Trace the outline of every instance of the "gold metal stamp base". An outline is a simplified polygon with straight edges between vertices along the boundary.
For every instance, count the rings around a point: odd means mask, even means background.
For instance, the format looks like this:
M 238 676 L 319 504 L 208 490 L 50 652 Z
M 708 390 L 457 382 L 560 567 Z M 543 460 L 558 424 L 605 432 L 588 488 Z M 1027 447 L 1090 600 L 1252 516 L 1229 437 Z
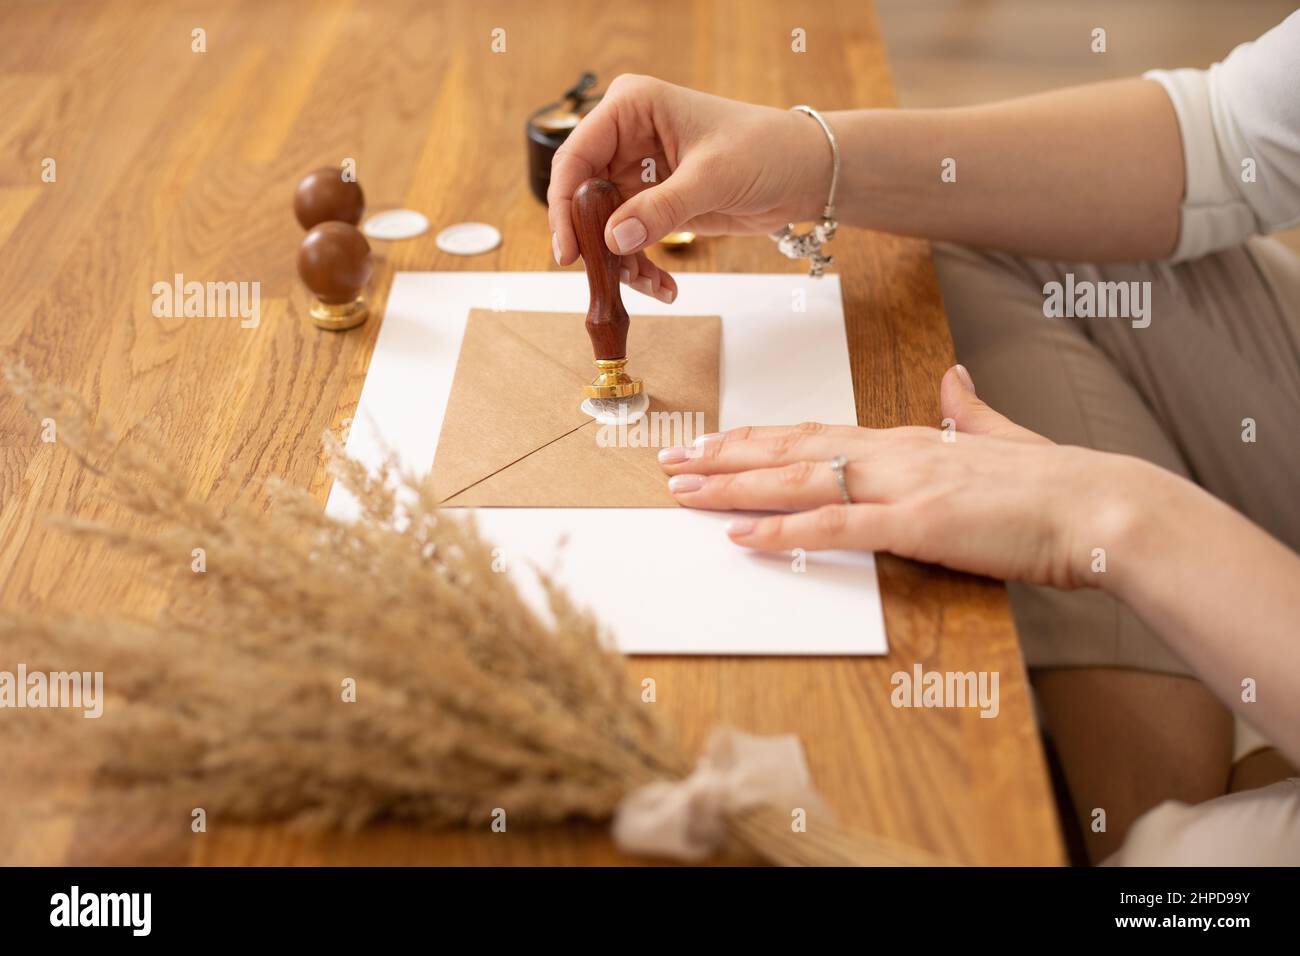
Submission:
M 641 394 L 644 388 L 642 380 L 630 377 L 624 370 L 627 362 L 626 358 L 611 360 L 595 360 L 598 374 L 589 385 L 584 386 L 583 393 L 587 398 L 606 399 L 614 399 L 625 398 Z
M 313 323 L 318 327 L 326 330 L 339 331 L 350 329 L 358 326 L 365 322 L 368 317 L 368 309 L 363 297 L 360 296 L 351 303 L 335 304 L 325 303 L 318 300 L 314 301 L 309 311 Z

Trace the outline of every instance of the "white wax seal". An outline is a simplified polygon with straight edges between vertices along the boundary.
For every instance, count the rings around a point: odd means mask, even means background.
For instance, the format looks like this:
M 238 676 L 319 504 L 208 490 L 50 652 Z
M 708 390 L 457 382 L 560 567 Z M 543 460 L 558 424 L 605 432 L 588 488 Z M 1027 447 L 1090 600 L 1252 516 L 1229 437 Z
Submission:
M 437 247 L 447 253 L 458 255 L 473 255 L 488 252 L 496 248 L 501 243 L 501 233 L 494 227 L 486 223 L 470 222 L 453 225 L 441 230 L 436 239 Z
M 649 395 L 642 393 L 625 399 L 584 399 L 580 407 L 583 412 L 602 424 L 615 425 L 633 425 L 644 416 L 649 407 Z
M 363 233 L 368 237 L 380 240 L 399 240 L 411 238 L 421 235 L 429 228 L 429 221 L 421 212 L 408 209 L 393 209 L 379 212 L 368 218 L 362 226 Z

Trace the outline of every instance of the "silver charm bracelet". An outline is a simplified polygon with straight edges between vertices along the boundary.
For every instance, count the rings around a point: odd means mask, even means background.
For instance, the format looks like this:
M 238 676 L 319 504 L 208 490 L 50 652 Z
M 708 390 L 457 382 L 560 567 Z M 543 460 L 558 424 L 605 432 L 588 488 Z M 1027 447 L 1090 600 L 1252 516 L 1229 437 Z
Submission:
M 777 243 L 779 251 L 789 258 L 798 259 L 803 258 L 810 259 L 810 277 L 821 277 L 826 267 L 832 264 L 833 258 L 823 252 L 823 245 L 834 238 L 837 227 L 834 204 L 840 169 L 840 153 L 836 138 L 831 128 L 819 112 L 807 105 L 797 105 L 791 111 L 805 113 L 818 123 L 826 135 L 831 148 L 833 165 L 829 195 L 821 219 L 809 232 L 795 233 L 795 223 L 788 224 L 769 236 Z

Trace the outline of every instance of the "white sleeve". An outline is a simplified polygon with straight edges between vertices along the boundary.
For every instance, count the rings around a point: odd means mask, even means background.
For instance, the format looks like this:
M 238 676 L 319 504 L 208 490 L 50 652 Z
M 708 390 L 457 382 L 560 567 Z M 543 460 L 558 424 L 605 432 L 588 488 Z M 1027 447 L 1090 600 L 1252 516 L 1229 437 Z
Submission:
M 1186 186 L 1181 212 L 1181 230 L 1173 261 L 1192 259 L 1242 242 L 1250 236 L 1288 227 L 1300 222 L 1300 14 L 1299 10 L 1256 41 L 1239 45 L 1222 61 L 1205 70 L 1150 71 L 1143 76 L 1161 83 L 1172 101 L 1180 127 L 1184 151 Z

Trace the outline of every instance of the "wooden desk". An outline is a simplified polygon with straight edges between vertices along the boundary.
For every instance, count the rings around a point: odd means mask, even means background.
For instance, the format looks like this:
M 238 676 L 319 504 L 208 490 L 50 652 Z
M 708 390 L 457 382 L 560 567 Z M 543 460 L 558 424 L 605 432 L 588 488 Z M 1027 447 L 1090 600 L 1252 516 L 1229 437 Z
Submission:
M 405 0 L 342 2 L 105 3 L 7 3 L 0 15 L 0 161 L 0 351 L 25 361 L 39 377 L 72 386 L 114 423 L 149 422 L 164 434 L 197 493 L 225 502 L 273 475 L 327 495 L 319 436 L 354 413 L 393 270 L 553 270 L 544 210 L 525 181 L 524 117 L 591 68 L 606 82 L 621 71 L 644 72 L 727 96 L 785 106 L 806 101 L 825 109 L 894 104 L 892 85 L 873 11 L 865 2 L 686 2 L 558 4 Z M 845 822 L 972 863 L 1056 864 L 1064 856 L 1005 591 L 999 584 L 885 557 L 880 563 L 891 652 L 887 659 L 635 659 L 631 677 L 657 679 L 659 703 L 693 748 L 715 724 L 801 735 L 820 791 Z M 619 861 L 601 831 L 590 827 L 510 836 L 381 830 L 354 836 L 303 837 L 280 828 L 213 828 L 196 837 L 184 821 L 103 832 L 87 811 L 71 820 L 11 819 L 0 827 L 5 862 L 373 863 Z M 43 526 L 42 514 L 69 513 L 121 521 L 66 452 L 39 440 L 39 424 L 6 392 L 0 395 L 0 602 L 25 608 L 152 613 L 168 595 L 138 581 L 136 564 Z M 937 381 L 954 358 L 926 243 L 844 229 L 833 248 L 843 285 L 859 417 L 863 425 L 939 424 Z M 311 328 L 293 262 L 301 231 L 289 211 L 293 187 L 304 171 L 353 157 L 372 209 L 401 204 L 424 211 L 436 226 L 469 219 L 495 223 L 506 238 L 495 253 L 466 260 L 439 253 L 430 235 L 382 249 L 370 323 L 344 335 Z M 927 670 L 997 670 L 1001 676 L 1001 714 L 892 708 L 889 675 L 920 661 Z M 177 273 L 202 281 L 261 281 L 261 327 L 243 330 L 237 319 L 154 318 L 150 286 Z M 799 270 L 757 238 L 705 240 L 674 261 L 676 269 L 733 272 Z M 791 52 L 791 30 L 806 30 L 807 53 Z M 494 27 L 506 29 L 506 53 L 490 51 Z M 56 159 L 56 182 L 40 181 L 45 157 Z M 190 50 L 195 27 L 206 30 L 206 53 Z

